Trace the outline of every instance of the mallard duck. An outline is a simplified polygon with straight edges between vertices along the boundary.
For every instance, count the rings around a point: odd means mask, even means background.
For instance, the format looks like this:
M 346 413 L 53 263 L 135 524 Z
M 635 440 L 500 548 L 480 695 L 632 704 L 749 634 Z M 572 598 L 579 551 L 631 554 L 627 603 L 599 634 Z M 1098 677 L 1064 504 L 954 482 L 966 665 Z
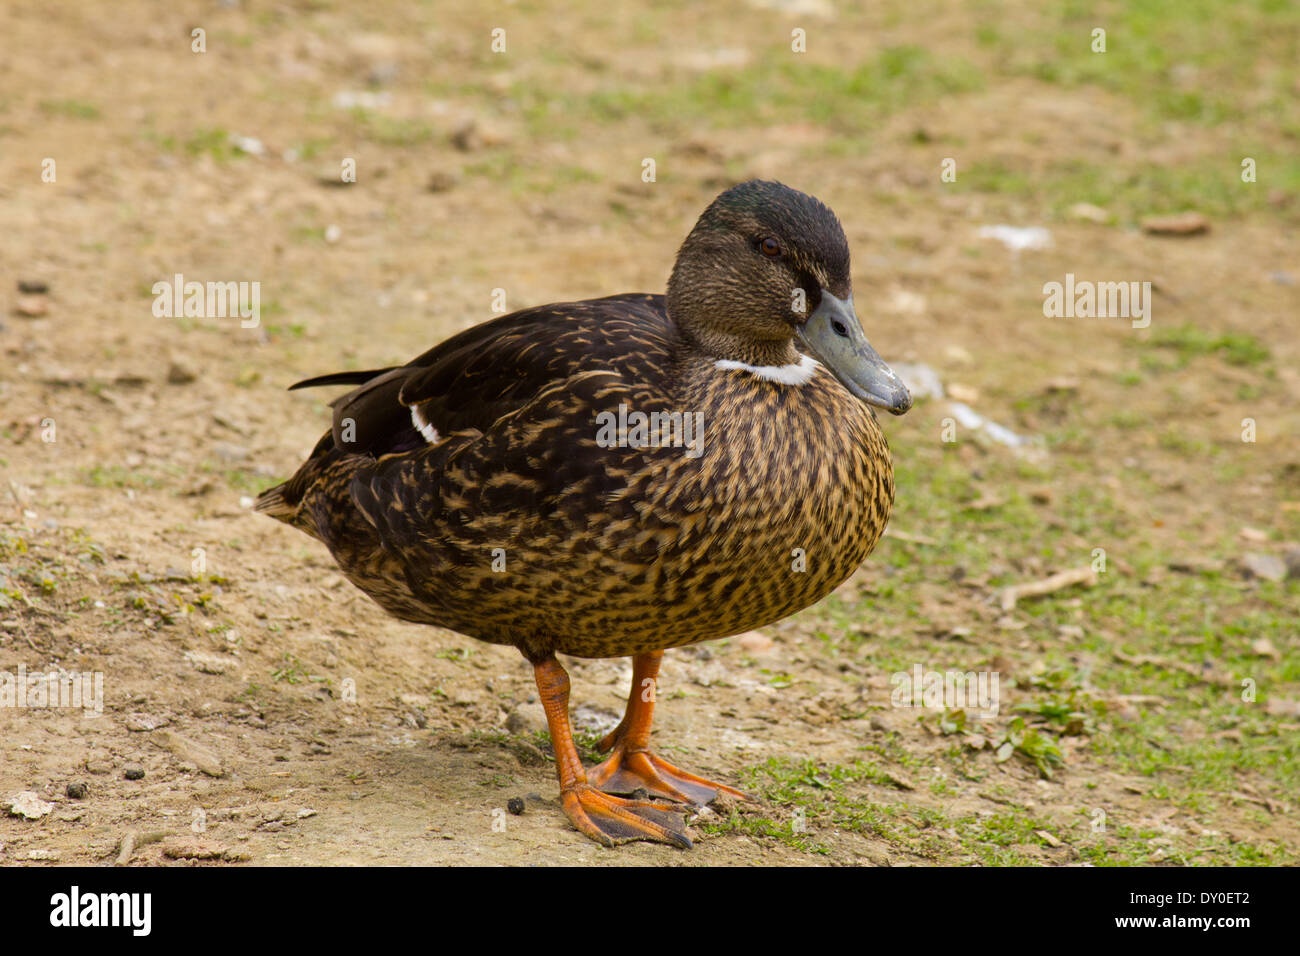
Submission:
M 604 845 L 644 839 L 691 847 L 677 804 L 702 804 L 739 790 L 674 767 L 648 747 L 662 652 L 767 626 L 821 599 L 857 569 L 886 527 L 895 494 L 890 456 L 872 405 L 900 415 L 912 405 L 908 391 L 867 340 L 852 303 L 849 247 L 839 220 L 822 201 L 778 183 L 752 180 L 724 191 L 705 209 L 679 250 L 665 295 L 629 294 L 531 308 L 493 319 L 455 335 L 401 367 L 323 375 L 291 387 L 354 386 L 333 403 L 333 424 L 292 479 L 261 494 L 256 508 L 324 542 L 348 579 L 394 616 L 517 648 L 533 666 L 556 757 L 563 809 L 576 829 Z M 557 654 L 584 658 L 633 657 L 633 682 L 624 718 L 598 746 L 609 758 L 586 771 L 574 743 L 568 713 L 570 682 Z

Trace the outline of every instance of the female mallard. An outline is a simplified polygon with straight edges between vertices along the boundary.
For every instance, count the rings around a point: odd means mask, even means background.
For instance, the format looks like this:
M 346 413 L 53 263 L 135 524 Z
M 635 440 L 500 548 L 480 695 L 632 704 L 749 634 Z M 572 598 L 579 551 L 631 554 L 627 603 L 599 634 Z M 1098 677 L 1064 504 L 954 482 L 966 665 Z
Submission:
M 705 210 L 678 253 L 666 296 L 632 294 L 528 309 L 468 328 L 402 367 L 322 376 L 292 386 L 357 385 L 333 403 L 333 426 L 292 479 L 261 494 L 257 508 L 322 540 L 348 578 L 394 616 L 517 647 L 532 664 L 554 745 L 564 809 L 577 829 L 605 845 L 642 839 L 690 847 L 681 817 L 654 800 L 611 796 L 636 793 L 699 805 L 733 789 L 680 770 L 648 751 L 657 674 L 663 650 L 768 625 L 819 600 L 850 575 L 874 546 L 889 519 L 894 489 L 888 447 L 869 404 L 900 414 L 911 406 L 910 394 L 867 341 L 852 306 L 848 242 L 836 216 L 819 200 L 780 184 L 753 180 L 725 191 Z M 580 763 L 568 720 L 569 681 L 556 653 L 580 657 L 633 656 L 633 685 L 623 722 L 599 745 L 612 756 L 588 773 Z

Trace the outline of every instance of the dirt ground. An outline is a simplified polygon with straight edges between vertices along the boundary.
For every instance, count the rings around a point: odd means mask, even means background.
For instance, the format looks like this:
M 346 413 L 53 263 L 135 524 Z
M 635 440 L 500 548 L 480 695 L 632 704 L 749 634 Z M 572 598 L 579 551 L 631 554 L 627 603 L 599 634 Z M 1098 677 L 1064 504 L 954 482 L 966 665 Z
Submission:
M 362 864 L 597 864 L 1296 863 L 1300 845 L 1294 808 L 1300 724 L 1299 583 L 1274 572 L 1300 542 L 1300 375 L 1298 361 L 1300 176 L 1294 158 L 1300 121 L 1267 101 L 1296 46 L 1295 22 L 1269 26 L 1251 75 L 1211 57 L 1185 82 L 1191 96 L 1229 71 L 1249 94 L 1216 120 L 1153 115 L 1142 75 L 1120 86 L 1034 69 L 1024 58 L 1056 63 L 1060 35 L 1088 35 L 1091 18 L 1051 22 L 1031 4 L 973 4 L 941 16 L 927 4 L 752 3 L 635 13 L 595 3 L 558 15 L 524 3 L 493 11 L 399 3 L 124 3 L 108 8 L 72 2 L 5 4 L 0 23 L 0 671 L 102 673 L 103 710 L 0 706 L 0 863 L 235 865 Z M 313 373 L 396 364 L 489 315 L 498 288 L 511 308 L 664 286 L 678 242 L 718 190 L 757 174 L 823 197 L 843 220 L 853 248 L 858 312 L 886 360 L 930 365 L 956 400 L 1042 444 L 1022 453 L 966 432 L 945 441 L 952 406 L 934 397 L 886 427 L 899 467 L 898 505 L 889 538 L 829 601 L 761 633 L 667 655 L 655 739 L 674 763 L 751 788 L 757 808 L 718 808 L 695 821 L 693 852 L 640 844 L 605 851 L 565 822 L 530 669 L 515 651 L 391 620 L 342 579 L 323 547 L 249 509 L 253 495 L 291 473 L 326 427 L 325 393 L 283 391 Z M 1003 673 L 1004 711 L 988 727 L 960 726 L 891 704 L 891 675 L 917 665 Z M 1154 282 L 1154 322 L 1043 317 L 1042 284 L 1066 275 Z M 192 280 L 260 282 L 261 319 L 156 317 L 152 286 L 179 273 Z M 629 661 L 571 661 L 577 722 L 589 739 L 617 721 L 630 679 Z M 1112 556 L 1101 583 L 1002 608 L 1001 589 L 1091 562 L 1096 547 Z M 1141 218 L 1190 208 L 1208 217 L 1209 232 L 1178 239 L 1142 231 Z M 998 223 L 1050 228 L 1052 247 L 1014 252 L 977 230 Z M 1016 712 L 1044 734 L 998 752 Z M 1240 184 L 1240 157 L 1259 154 L 1260 182 Z M 789 48 L 794 28 L 808 31 L 807 71 Z M 1170 30 L 1194 63 L 1199 33 Z M 16 794 L 31 791 L 36 809 L 4 812 Z M 957 182 L 940 179 L 943 158 L 956 157 Z M 491 52 L 493 28 L 506 28 L 506 52 Z

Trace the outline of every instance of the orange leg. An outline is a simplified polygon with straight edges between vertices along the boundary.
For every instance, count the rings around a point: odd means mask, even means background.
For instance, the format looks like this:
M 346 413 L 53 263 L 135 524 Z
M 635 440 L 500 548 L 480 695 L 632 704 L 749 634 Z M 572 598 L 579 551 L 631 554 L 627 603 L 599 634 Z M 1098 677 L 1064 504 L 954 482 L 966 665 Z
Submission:
M 646 800 L 626 800 L 603 793 L 589 783 L 572 737 L 568 711 L 570 684 L 567 673 L 557 660 L 551 657 L 534 663 L 536 682 L 547 718 L 557 765 L 562 804 L 566 814 L 578 830 L 599 843 L 608 846 L 639 840 L 663 842 L 686 850 L 693 845 L 686 834 L 682 815 Z
M 753 800 L 740 790 L 683 771 L 650 752 L 649 745 L 658 673 L 663 651 L 634 655 L 632 687 L 624 717 L 618 726 L 596 746 L 602 752 L 614 751 L 608 758 L 588 774 L 590 784 L 608 793 L 631 794 L 642 788 L 649 794 L 682 803 L 704 806 L 723 793 L 745 800 Z

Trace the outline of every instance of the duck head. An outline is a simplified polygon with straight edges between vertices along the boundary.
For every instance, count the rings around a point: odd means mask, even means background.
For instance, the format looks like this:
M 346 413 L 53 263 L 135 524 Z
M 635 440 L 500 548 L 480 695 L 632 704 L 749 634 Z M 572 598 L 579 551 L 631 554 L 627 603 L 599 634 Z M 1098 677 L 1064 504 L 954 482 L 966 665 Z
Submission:
M 668 286 L 668 312 L 690 342 L 712 356 L 756 366 L 778 366 L 799 363 L 801 351 L 820 361 L 851 393 L 864 402 L 902 415 L 913 403 L 906 387 L 869 343 L 854 309 L 847 238 L 836 215 L 816 198 L 775 182 L 753 181 L 740 184 L 722 193 L 703 213 L 681 247 Z

